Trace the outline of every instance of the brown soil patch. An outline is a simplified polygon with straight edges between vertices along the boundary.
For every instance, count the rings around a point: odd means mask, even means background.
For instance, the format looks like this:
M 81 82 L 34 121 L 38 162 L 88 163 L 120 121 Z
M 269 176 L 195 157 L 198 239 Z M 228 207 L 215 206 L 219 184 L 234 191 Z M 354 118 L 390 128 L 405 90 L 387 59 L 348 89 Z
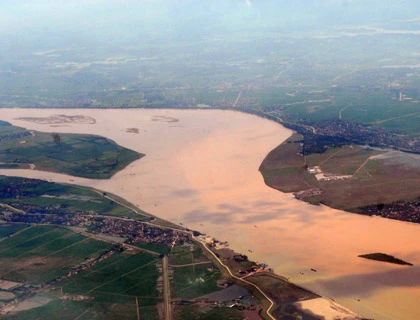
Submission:
M 163 116 L 159 115 L 160 116 L 154 115 L 151 120 L 155 122 L 166 122 L 168 123 L 179 122 L 179 119 L 167 116 Z
M 57 125 L 69 123 L 84 124 L 95 124 L 97 120 L 93 118 L 88 116 L 78 115 L 73 116 L 61 115 L 53 115 L 55 116 L 45 117 L 21 117 L 16 119 L 25 121 L 32 122 L 39 124 L 44 124 Z

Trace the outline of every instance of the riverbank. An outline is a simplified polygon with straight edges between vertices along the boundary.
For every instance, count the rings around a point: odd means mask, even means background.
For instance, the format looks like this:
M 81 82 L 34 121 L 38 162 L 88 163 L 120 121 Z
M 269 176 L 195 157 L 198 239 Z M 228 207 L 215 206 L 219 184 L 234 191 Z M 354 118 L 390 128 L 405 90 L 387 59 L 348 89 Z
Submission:
M 269 151 L 291 136 L 291 132 L 274 122 L 237 112 L 214 110 L 103 110 L 81 109 L 8 109 L 1 119 L 32 130 L 55 132 L 91 133 L 104 136 L 127 148 L 146 154 L 141 160 L 136 161 L 108 180 L 99 181 L 31 170 L 0 170 L 0 174 L 24 176 L 91 187 L 118 195 L 154 215 L 195 230 L 199 230 L 229 243 L 236 252 L 246 252 L 251 260 L 265 263 L 295 283 L 328 297 L 366 317 L 380 319 L 412 319 L 419 316 L 417 300 L 420 296 L 419 270 L 420 250 L 416 244 L 420 241 L 419 225 L 352 214 L 322 206 L 313 206 L 297 200 L 292 196 L 267 187 L 257 169 Z M 83 115 L 96 119 L 94 124 L 79 123 L 56 127 L 15 119 L 24 116 L 46 117 L 63 113 L 70 116 Z M 357 258 L 367 252 L 383 252 L 413 263 L 414 267 L 408 268 Z M 152 121 L 156 115 L 174 118 L 179 122 Z
M 418 205 L 420 190 L 420 156 L 396 151 L 372 149 L 365 146 L 351 145 L 338 148 L 328 148 L 325 153 L 306 155 L 302 155 L 302 136 L 296 133 L 269 153 L 262 162 L 259 169 L 264 178 L 266 185 L 283 192 L 293 192 L 296 198 L 312 204 L 323 204 L 333 208 L 350 212 L 368 215 L 375 215 L 398 220 L 420 223 L 419 215 L 420 209 Z

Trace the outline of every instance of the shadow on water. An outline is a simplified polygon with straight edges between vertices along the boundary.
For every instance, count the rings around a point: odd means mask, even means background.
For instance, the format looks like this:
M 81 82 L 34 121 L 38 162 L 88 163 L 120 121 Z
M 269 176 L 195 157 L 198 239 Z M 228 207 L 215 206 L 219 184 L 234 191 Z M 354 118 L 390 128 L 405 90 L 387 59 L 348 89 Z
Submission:
M 372 296 L 376 290 L 382 290 L 386 287 L 400 287 L 412 288 L 420 286 L 420 266 L 415 266 L 411 267 L 407 266 L 397 266 L 396 269 L 379 273 L 371 273 L 345 276 L 327 280 L 318 280 L 318 284 L 327 292 L 334 292 L 335 297 L 352 297 L 356 296 L 360 298 L 366 298 Z

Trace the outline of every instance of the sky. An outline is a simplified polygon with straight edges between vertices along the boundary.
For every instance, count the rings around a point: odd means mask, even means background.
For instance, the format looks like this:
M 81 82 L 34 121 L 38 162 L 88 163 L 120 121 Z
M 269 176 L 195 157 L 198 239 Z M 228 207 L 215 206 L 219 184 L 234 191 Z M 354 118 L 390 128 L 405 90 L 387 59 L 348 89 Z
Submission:
M 297 31 L 333 31 L 338 27 L 368 25 L 381 27 L 381 22 L 419 18 L 420 24 L 420 12 L 416 0 L 259 0 L 71 0 L 0 0 L 0 40 L 6 41 L 19 42 L 21 46 L 38 44 L 39 49 L 49 49 L 56 43 L 74 43 L 80 46 L 86 43 L 107 43 L 117 45 L 134 41 L 152 41 L 163 42 L 174 41 L 197 42 L 227 36 L 247 34 L 251 36 L 260 32 L 276 32 L 285 34 Z
M 291 1 L 285 0 L 178 0 L 32 0 L 1 0 L 0 5 L 0 27 L 3 32 L 14 31 L 21 31 L 30 28 L 38 29 L 43 28 L 57 28 L 65 30 L 78 30 L 85 27 L 110 27 L 113 23 L 148 24 L 153 25 L 161 23 L 165 25 L 172 20 L 186 20 L 196 17 L 204 17 L 204 23 L 211 23 L 205 19 L 211 17 L 214 23 L 218 23 L 222 19 L 235 23 L 239 15 L 245 27 L 247 17 L 256 17 L 274 24 L 283 22 L 304 24 L 308 19 L 314 24 L 319 23 L 328 16 L 334 23 L 336 17 L 345 23 L 350 18 L 364 20 L 385 18 L 392 15 L 402 17 L 412 16 L 416 11 L 416 1 L 412 0 L 298 0 Z

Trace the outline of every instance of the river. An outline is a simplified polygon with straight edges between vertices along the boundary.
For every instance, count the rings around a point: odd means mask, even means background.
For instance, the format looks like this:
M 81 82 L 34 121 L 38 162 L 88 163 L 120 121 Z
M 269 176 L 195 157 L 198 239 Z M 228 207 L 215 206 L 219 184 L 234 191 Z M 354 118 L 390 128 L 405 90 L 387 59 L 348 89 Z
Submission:
M 229 242 L 232 248 L 247 255 L 253 260 L 267 263 L 278 273 L 301 285 L 333 299 L 363 316 L 378 319 L 420 319 L 420 225 L 348 213 L 321 206 L 313 206 L 295 199 L 292 195 L 273 190 L 265 185 L 257 169 L 267 153 L 289 137 L 291 131 L 274 122 L 251 115 L 231 111 L 211 110 L 184 110 L 138 109 L 134 110 L 50 109 L 15 109 L 0 109 L 0 119 L 28 129 L 51 132 L 89 133 L 105 136 L 124 146 L 147 155 L 107 180 L 90 180 L 34 170 L 0 170 L 0 174 L 22 176 L 90 186 L 119 195 L 152 214 Z M 413 268 L 361 259 L 358 254 L 383 252 L 413 263 Z M 61 117 L 42 123 L 16 119 L 20 117 L 49 117 L 53 115 L 82 116 L 91 118 Z

